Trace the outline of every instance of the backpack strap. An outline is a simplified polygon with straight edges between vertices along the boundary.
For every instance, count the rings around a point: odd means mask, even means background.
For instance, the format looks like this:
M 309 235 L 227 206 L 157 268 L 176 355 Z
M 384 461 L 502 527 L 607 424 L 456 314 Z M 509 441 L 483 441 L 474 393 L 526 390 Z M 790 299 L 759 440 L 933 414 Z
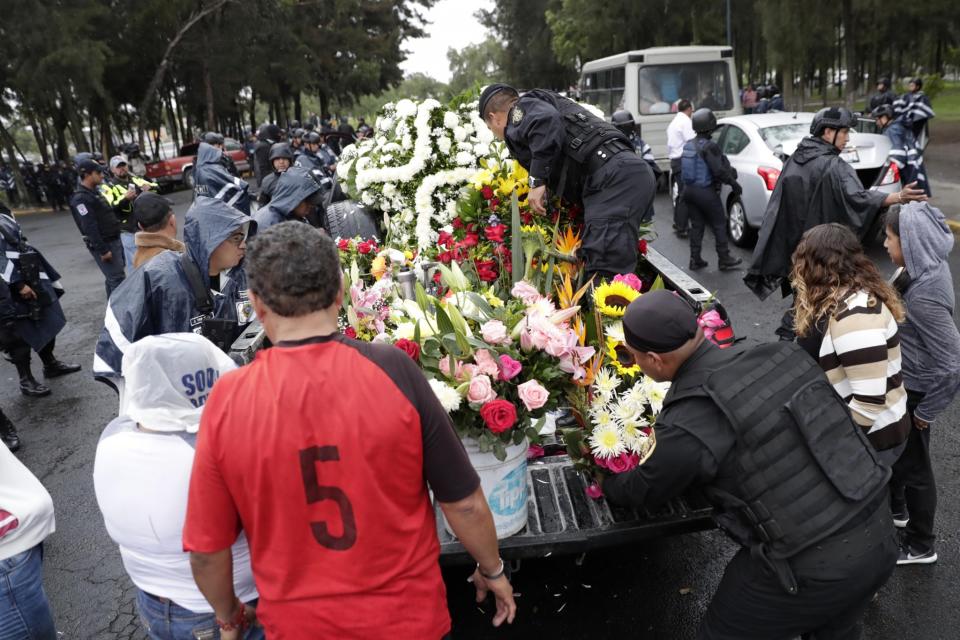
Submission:
M 190 286 L 196 307 L 202 313 L 206 315 L 211 314 L 214 308 L 214 302 L 210 293 L 209 289 L 204 282 L 199 270 L 195 263 L 185 251 L 180 257 L 180 264 L 186 276 Z

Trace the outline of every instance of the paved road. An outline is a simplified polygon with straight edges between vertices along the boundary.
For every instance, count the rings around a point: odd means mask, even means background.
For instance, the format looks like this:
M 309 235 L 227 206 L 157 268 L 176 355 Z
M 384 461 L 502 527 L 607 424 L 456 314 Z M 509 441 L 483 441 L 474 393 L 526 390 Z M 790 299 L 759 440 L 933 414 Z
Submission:
M 49 489 L 55 501 L 58 529 L 46 544 L 45 583 L 63 639 L 143 638 L 132 603 L 133 588 L 122 569 L 118 553 L 107 536 L 92 494 L 92 462 L 98 435 L 117 410 L 114 393 L 89 377 L 93 345 L 101 326 L 104 303 L 103 280 L 80 240 L 68 213 L 25 216 L 21 221 L 28 235 L 62 273 L 68 295 L 62 300 L 70 323 L 58 340 L 58 353 L 63 359 L 83 363 L 84 373 L 51 381 L 52 397 L 28 400 L 19 394 L 12 364 L 3 369 L 7 382 L 0 391 L 0 403 L 21 430 L 24 446 L 19 455 Z M 717 532 L 708 532 L 652 542 L 640 547 L 590 554 L 579 565 L 574 558 L 552 557 L 524 563 L 514 580 L 519 606 L 518 621 L 509 629 L 495 632 L 488 626 L 490 605 L 483 613 L 472 603 L 464 568 L 445 570 L 456 638 L 527 638 L 536 633 L 553 640 L 612 637 L 690 639 L 734 548 Z M 960 436 L 949 427 L 960 422 L 960 413 L 954 406 L 935 427 L 936 461 L 942 489 L 938 519 L 940 562 L 936 566 L 899 569 L 867 614 L 867 638 L 914 639 L 957 638 L 960 612 L 954 605 L 960 573 L 957 460 L 960 456 Z M 718 273 L 715 254 L 709 248 L 704 255 L 712 267 L 696 275 L 707 288 L 718 293 L 733 317 L 737 333 L 755 342 L 770 338 L 784 306 L 776 301 L 760 304 L 740 283 L 741 272 Z M 661 235 L 655 247 L 680 265 L 687 263 L 687 249 L 670 234 L 668 215 L 661 214 L 655 226 Z M 187 195 L 173 195 L 179 220 L 186 211 Z M 881 248 L 875 257 L 884 268 L 890 267 Z M 660 197 L 657 210 L 667 211 L 668 203 Z M 960 275 L 960 259 L 953 258 L 954 271 Z

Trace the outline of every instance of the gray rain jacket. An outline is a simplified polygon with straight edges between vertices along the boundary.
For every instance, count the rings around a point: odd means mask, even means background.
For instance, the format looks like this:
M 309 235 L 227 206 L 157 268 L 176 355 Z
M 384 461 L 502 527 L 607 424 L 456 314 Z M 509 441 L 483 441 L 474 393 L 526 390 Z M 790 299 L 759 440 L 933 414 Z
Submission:
M 194 173 L 195 185 L 194 189 L 196 197 L 208 197 L 218 199 L 248 215 L 250 214 L 250 198 L 248 192 L 248 183 L 240 178 L 233 175 L 225 168 L 221 162 L 222 150 L 207 143 L 201 142 L 198 149 L 198 153 Z
M 302 220 L 291 213 L 303 201 L 309 199 L 322 188 L 312 176 L 309 170 L 298 167 L 292 167 L 278 177 L 269 205 L 258 210 L 254 216 L 258 226 L 258 230 L 262 231 L 273 225 L 290 220 Z

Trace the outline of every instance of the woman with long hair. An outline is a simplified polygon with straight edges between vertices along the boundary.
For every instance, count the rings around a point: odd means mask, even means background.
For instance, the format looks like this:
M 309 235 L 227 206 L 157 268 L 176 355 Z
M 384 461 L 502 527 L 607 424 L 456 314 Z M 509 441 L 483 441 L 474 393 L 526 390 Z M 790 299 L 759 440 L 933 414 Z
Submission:
M 907 397 L 900 370 L 901 359 L 898 326 L 905 314 L 903 305 L 895 289 L 884 280 L 876 266 L 865 254 L 859 240 L 848 227 L 838 224 L 823 224 L 806 231 L 794 253 L 791 281 L 795 291 L 795 329 L 800 343 L 820 364 L 834 388 L 848 405 L 855 420 L 862 428 L 884 462 L 891 465 L 903 450 L 910 427 L 910 418 L 907 412 Z

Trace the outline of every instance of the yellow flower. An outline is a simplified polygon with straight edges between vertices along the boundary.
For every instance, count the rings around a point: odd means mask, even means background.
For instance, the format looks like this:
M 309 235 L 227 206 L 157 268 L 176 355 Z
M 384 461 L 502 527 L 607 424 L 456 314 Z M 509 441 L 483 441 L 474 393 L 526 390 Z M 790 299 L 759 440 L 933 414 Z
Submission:
M 373 260 L 371 264 L 371 274 L 379 281 L 385 274 L 387 270 L 386 260 L 384 256 L 380 255 Z
M 551 239 L 550 235 L 541 225 L 521 225 L 521 233 L 525 235 L 534 234 L 539 234 L 543 239 L 545 243 L 549 243 Z
M 414 257 L 413 251 L 407 250 L 404 252 L 404 256 L 407 261 L 412 261 Z
M 495 295 L 492 288 L 488 288 L 483 292 L 483 296 L 487 301 L 493 308 L 499 308 L 503 306 L 504 302 L 502 299 Z
M 493 172 L 488 169 L 482 169 L 476 173 L 470 178 L 470 182 L 474 189 L 478 191 L 482 190 L 484 186 L 493 182 L 494 178 Z
M 579 233 L 575 233 L 571 227 L 567 227 L 562 235 L 558 233 L 555 243 L 555 248 L 558 254 L 572 258 L 576 258 L 576 253 L 582 243 Z M 561 272 L 572 277 L 576 275 L 579 269 L 579 264 L 564 261 L 560 261 L 559 265 Z
M 641 372 L 641 368 L 635 364 L 634 359 L 623 342 L 611 337 L 607 337 L 606 341 L 607 353 L 609 359 L 618 374 L 622 376 L 634 377 Z
M 629 303 L 641 295 L 638 291 L 622 282 L 603 283 L 594 289 L 594 301 L 598 312 L 609 317 L 622 317 Z

